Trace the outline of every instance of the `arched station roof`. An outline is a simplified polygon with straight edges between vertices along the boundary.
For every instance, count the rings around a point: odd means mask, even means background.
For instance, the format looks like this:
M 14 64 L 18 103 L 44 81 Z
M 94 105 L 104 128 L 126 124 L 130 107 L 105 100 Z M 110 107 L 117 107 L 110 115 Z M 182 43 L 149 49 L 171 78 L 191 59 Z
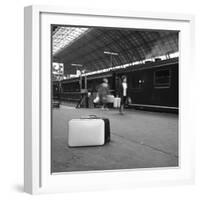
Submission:
M 82 65 L 87 72 L 99 70 L 111 67 L 118 66 L 155 57 L 166 55 L 173 53 L 178 52 L 178 31 L 156 30 L 143 30 L 119 28 L 106 28 L 100 27 L 94 28 L 80 27 L 58 26 L 53 26 L 52 33 L 52 41 L 53 61 L 58 62 L 64 63 L 65 69 L 69 74 L 74 72 L 75 64 Z M 111 57 L 111 53 L 115 53 Z

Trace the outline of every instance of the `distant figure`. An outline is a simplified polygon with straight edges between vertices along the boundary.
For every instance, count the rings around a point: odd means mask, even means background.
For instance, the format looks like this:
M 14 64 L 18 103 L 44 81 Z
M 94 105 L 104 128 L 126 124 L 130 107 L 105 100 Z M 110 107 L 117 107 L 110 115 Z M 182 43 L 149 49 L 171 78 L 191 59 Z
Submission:
M 128 88 L 127 79 L 127 77 L 126 76 L 122 76 L 121 81 L 119 85 L 119 93 L 121 100 L 120 108 L 119 109 L 120 114 L 124 114 L 124 107 L 127 100 L 128 93 L 127 95 Z
M 108 79 L 106 78 L 104 78 L 103 81 L 98 88 L 98 90 L 99 102 L 102 107 L 102 109 L 108 109 L 107 106 L 107 96 L 109 93 L 109 88 Z

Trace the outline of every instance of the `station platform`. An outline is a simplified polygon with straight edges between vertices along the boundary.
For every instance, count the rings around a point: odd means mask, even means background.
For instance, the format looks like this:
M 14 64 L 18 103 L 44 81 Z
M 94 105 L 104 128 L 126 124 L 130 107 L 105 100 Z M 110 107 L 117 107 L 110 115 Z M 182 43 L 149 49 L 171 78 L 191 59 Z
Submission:
M 53 108 L 52 111 L 52 165 L 51 169 L 52 173 L 64 172 L 81 171 L 109 170 L 122 169 L 150 168 L 171 167 L 178 167 L 178 115 L 176 114 L 143 111 L 132 109 L 127 109 L 124 115 L 120 115 L 118 109 L 111 109 L 108 111 L 97 108 L 92 109 L 82 108 L 76 109 L 72 103 L 68 105 L 60 105 L 60 108 Z M 93 147 L 84 147 L 72 148 L 68 147 L 67 136 L 67 128 L 69 119 L 78 118 L 82 116 L 89 115 L 91 114 L 96 115 L 99 117 L 105 117 L 110 119 L 111 131 L 111 142 L 103 146 Z

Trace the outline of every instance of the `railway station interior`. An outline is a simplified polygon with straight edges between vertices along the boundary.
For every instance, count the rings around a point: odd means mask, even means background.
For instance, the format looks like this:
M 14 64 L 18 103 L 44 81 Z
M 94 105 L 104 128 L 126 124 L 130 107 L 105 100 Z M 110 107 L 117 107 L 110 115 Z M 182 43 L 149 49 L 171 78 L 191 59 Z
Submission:
M 84 171 L 107 170 L 162 168 L 165 167 L 179 167 L 178 122 L 178 94 L 179 82 L 178 78 L 179 62 L 179 50 L 178 45 L 179 35 L 178 31 L 166 30 L 142 30 L 126 28 L 96 27 L 85 27 L 61 25 L 51 25 L 52 49 L 52 77 L 51 81 L 52 95 L 52 121 L 51 172 L 54 173 Z M 68 142 L 68 125 L 70 120 L 75 119 L 79 119 L 84 116 L 95 116 L 109 119 L 110 125 L 110 142 L 99 146 L 69 147 Z M 127 80 L 127 98 L 124 104 L 124 112 L 120 113 L 119 105 L 115 104 L 114 99 L 119 98 L 119 88 L 120 80 L 124 75 Z M 97 100 L 98 94 L 98 88 L 106 78 L 109 86 L 109 98 L 103 107 Z

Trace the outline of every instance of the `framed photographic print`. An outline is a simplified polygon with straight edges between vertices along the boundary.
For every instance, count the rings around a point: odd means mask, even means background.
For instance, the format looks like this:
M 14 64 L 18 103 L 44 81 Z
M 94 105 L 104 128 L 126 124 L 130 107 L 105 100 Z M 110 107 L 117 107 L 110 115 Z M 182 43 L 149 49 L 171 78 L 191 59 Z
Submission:
M 26 192 L 35 194 L 40 193 L 61 192 L 103 189 L 131 188 L 139 186 L 177 184 L 192 183 L 194 178 L 194 133 L 190 132 L 191 108 L 191 102 L 188 92 L 192 86 L 190 77 L 194 71 L 193 59 L 194 37 L 194 17 L 190 15 L 157 13 L 144 13 L 129 11 L 93 10 L 75 9 L 46 6 L 30 6 L 25 8 L 25 132 L 24 155 L 25 161 L 24 184 Z

